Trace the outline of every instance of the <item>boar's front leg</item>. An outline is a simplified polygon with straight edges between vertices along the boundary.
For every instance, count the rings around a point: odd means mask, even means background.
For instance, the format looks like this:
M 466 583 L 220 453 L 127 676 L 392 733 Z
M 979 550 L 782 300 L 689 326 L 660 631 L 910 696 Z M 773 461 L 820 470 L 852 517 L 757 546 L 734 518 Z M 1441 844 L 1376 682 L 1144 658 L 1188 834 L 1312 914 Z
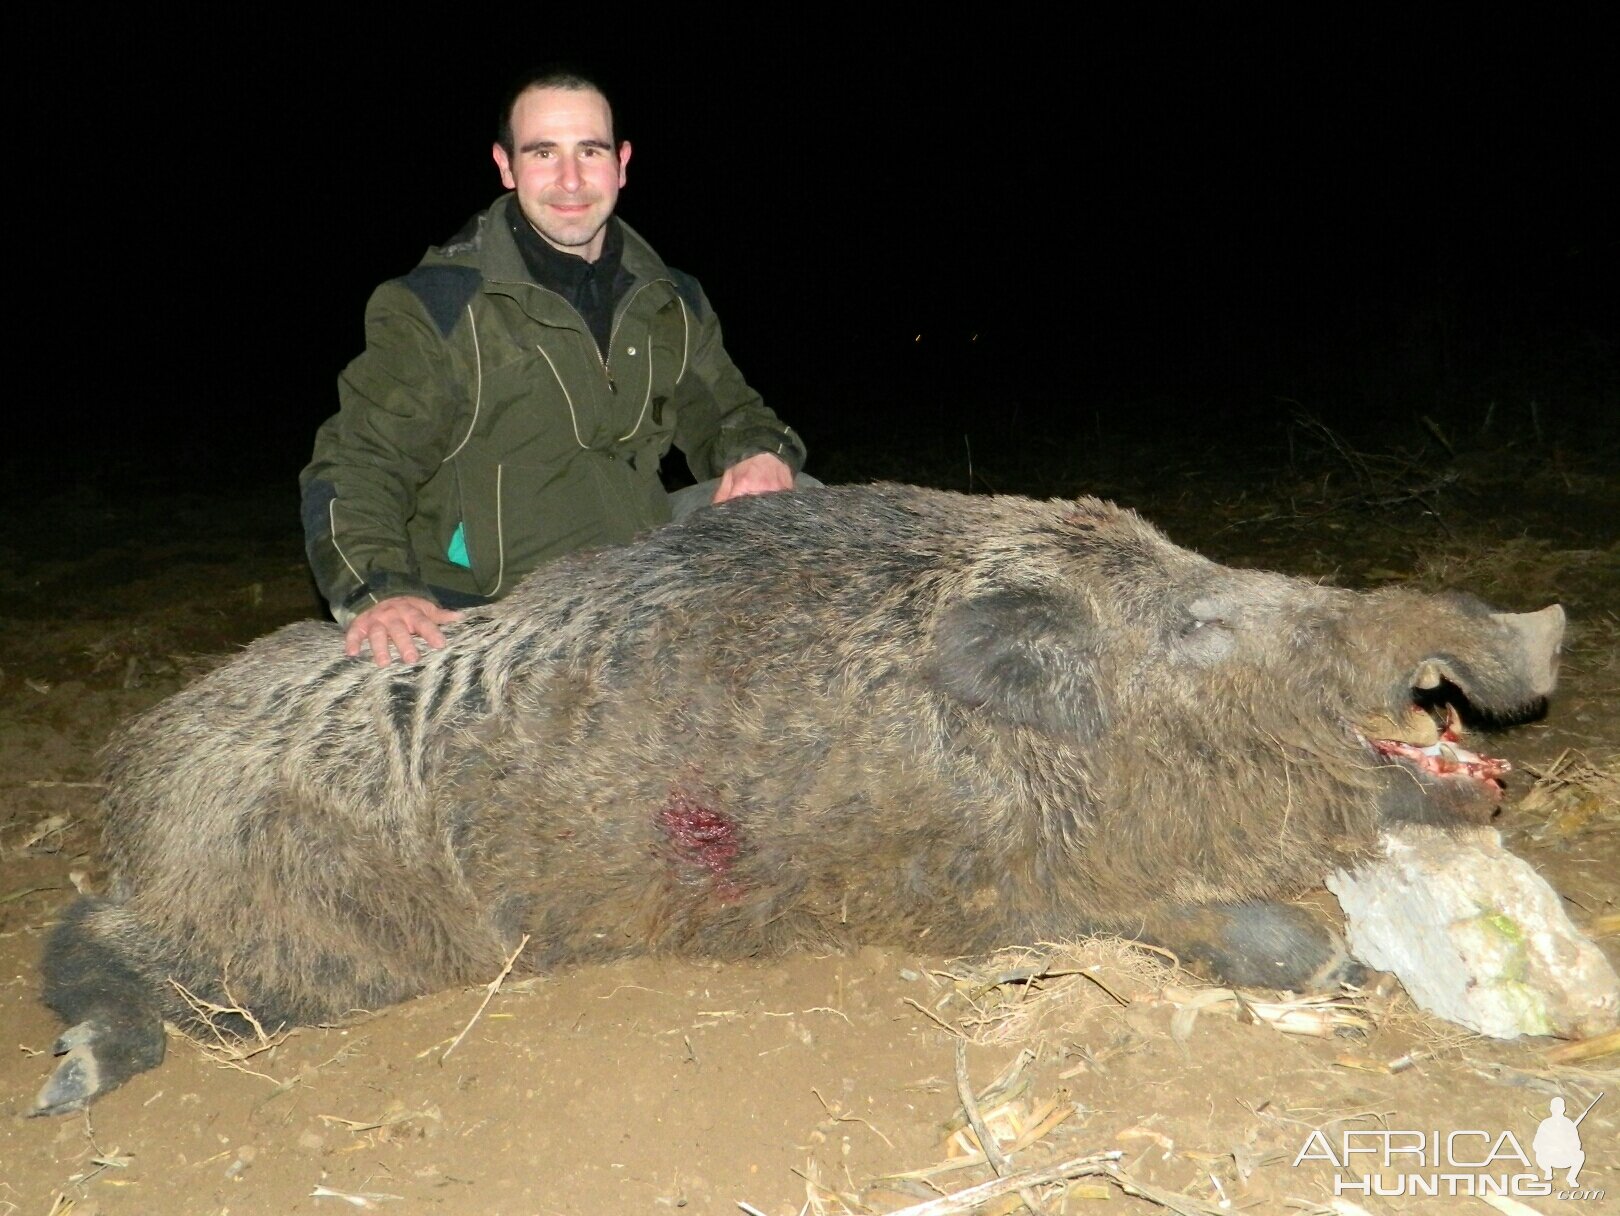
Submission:
M 1189 906 L 1172 909 L 1155 917 L 1137 936 L 1174 952 L 1187 964 L 1228 985 L 1307 991 L 1335 990 L 1341 983 L 1358 984 L 1366 978 L 1365 969 L 1352 958 L 1340 936 L 1301 907 L 1273 902 L 1254 902 Z

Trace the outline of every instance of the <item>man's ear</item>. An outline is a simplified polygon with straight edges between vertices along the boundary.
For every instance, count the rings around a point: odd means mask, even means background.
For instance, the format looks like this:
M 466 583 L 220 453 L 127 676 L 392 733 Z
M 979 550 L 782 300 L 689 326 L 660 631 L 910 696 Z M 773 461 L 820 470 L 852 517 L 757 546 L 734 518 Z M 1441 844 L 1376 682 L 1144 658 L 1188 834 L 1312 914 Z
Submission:
M 1034 588 L 990 591 L 959 602 L 945 611 L 936 628 L 931 668 L 936 683 L 950 698 L 1002 720 L 1080 739 L 1094 738 L 1102 729 L 1104 712 L 1097 691 L 1098 648 L 1089 614 L 1077 599 Z
M 623 189 L 627 180 L 626 169 L 632 154 L 632 149 L 630 141 L 624 140 L 620 142 L 618 153 L 619 169 L 619 187 Z
M 503 186 L 508 189 L 515 189 L 516 183 L 511 170 L 510 158 L 506 150 L 498 141 L 492 145 L 492 157 L 499 170 Z M 621 180 L 623 172 L 621 164 Z

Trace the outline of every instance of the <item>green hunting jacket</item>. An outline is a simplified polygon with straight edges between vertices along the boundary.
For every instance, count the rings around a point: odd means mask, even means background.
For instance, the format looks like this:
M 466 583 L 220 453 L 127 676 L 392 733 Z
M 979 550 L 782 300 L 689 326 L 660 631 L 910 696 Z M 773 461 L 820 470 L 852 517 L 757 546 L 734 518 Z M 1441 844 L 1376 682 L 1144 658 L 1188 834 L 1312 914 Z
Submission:
M 752 454 L 776 453 L 798 473 L 805 459 L 802 442 L 749 387 L 723 348 L 720 325 L 696 280 L 670 268 L 623 221 L 622 265 L 634 281 L 617 301 L 605 360 L 583 317 L 567 300 L 533 282 L 508 224 L 505 194 L 446 245 L 430 249 L 412 272 L 378 286 L 367 305 L 365 350 L 339 375 L 339 412 L 323 423 L 300 481 L 307 552 L 317 583 L 341 624 L 386 596 L 410 594 L 436 600 L 429 586 L 499 598 L 542 562 L 570 551 L 623 543 L 671 518 L 658 466 L 672 445 L 680 448 L 695 479 L 705 481 Z

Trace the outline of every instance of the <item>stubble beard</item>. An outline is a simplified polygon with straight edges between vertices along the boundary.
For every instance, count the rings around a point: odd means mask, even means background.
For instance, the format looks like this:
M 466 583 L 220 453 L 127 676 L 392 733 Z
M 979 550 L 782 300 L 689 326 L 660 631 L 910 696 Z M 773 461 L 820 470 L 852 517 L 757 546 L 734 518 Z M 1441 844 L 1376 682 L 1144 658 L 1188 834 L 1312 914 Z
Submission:
M 582 229 L 572 228 L 562 231 L 549 230 L 545 227 L 535 225 L 536 230 L 542 238 L 557 247 L 571 250 L 590 245 L 602 228 L 601 224 L 587 231 Z
M 609 217 L 605 215 L 597 219 L 595 215 L 582 216 L 579 220 L 562 227 L 554 223 L 544 223 L 526 215 L 529 223 L 536 233 L 553 246 L 563 250 L 574 251 L 592 244 L 604 228 Z M 595 207 L 601 199 L 592 199 L 585 205 Z M 547 200 L 542 200 L 542 206 L 550 205 Z

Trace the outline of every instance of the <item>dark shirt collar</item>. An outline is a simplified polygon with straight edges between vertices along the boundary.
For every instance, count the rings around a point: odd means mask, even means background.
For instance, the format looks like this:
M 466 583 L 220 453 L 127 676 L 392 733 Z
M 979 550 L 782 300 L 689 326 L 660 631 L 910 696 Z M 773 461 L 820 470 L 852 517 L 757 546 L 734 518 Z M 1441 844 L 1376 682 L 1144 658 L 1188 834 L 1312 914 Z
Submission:
M 515 194 L 508 199 L 506 211 L 507 220 L 526 265 L 535 282 L 571 299 L 594 277 L 611 284 L 620 264 L 624 241 L 618 220 L 611 216 L 604 228 L 604 242 L 601 254 L 594 264 L 580 256 L 558 250 L 540 236 L 522 212 Z
M 604 228 L 604 242 L 601 254 L 595 262 L 556 249 L 539 235 L 522 212 L 515 194 L 507 200 L 506 218 L 529 273 L 537 284 L 560 295 L 571 304 L 586 322 L 604 356 L 612 325 L 613 309 L 619 297 L 627 287 L 630 275 L 622 273 L 623 232 L 617 217 L 610 217 Z

